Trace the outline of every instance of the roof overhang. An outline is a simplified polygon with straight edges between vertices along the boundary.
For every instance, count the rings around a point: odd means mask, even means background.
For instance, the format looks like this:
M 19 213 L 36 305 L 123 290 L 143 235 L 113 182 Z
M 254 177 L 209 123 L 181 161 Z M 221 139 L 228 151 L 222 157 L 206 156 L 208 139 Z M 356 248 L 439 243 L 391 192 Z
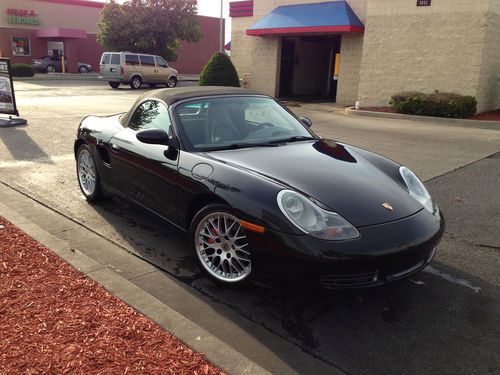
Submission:
M 278 35 L 311 34 L 327 34 L 344 33 L 348 32 L 353 33 L 364 33 L 364 25 L 350 7 L 345 1 L 328 2 L 309 4 L 301 4 L 284 6 L 280 6 L 276 8 L 256 23 L 246 30 L 247 35 L 255 36 Z
M 36 31 L 36 38 L 66 38 L 83 39 L 87 39 L 87 31 L 79 29 L 57 28 L 49 28 L 45 29 L 41 29 Z

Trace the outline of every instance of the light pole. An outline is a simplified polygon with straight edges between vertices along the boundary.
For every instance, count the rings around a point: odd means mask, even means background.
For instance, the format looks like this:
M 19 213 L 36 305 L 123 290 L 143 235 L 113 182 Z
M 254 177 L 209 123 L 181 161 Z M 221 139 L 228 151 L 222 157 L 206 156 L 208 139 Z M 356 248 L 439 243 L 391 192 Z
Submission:
M 222 54 L 224 52 L 224 48 L 223 33 L 223 0 L 221 0 L 220 5 L 220 43 L 219 50 Z

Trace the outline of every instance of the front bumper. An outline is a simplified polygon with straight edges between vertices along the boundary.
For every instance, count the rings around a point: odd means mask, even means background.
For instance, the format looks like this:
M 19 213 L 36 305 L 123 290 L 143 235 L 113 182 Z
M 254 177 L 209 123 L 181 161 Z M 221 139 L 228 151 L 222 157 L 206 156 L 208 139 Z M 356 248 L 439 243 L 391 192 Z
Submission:
M 438 244 L 444 231 L 444 220 L 440 212 L 434 216 L 424 210 L 422 210 L 412 216 L 389 223 L 359 228 L 360 237 L 354 240 L 342 241 L 328 241 L 317 239 L 307 235 L 294 235 L 268 230 L 263 234 L 247 233 L 252 252 L 252 271 L 254 280 L 267 284 L 284 286 L 289 285 L 336 289 L 375 286 L 402 279 L 420 271 L 428 265 L 434 256 Z

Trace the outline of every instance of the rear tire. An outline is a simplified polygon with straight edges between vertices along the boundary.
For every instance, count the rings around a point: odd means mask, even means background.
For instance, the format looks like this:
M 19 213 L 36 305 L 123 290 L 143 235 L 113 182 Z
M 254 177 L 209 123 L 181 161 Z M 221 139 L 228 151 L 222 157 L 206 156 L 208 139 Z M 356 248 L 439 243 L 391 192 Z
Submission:
M 79 71 L 80 73 L 84 74 L 89 72 L 88 68 L 84 66 L 80 66 Z
M 100 179 L 96 162 L 93 156 L 90 148 L 86 143 L 78 147 L 76 161 L 77 159 L 77 177 L 80 188 L 87 201 L 92 202 L 96 202 L 103 199 L 104 197 L 102 190 Z
M 118 88 L 120 85 L 120 83 L 118 82 L 109 82 L 110 87 L 114 89 Z
M 138 89 L 140 88 L 142 83 L 142 79 L 138 76 L 135 76 L 131 78 L 130 83 L 130 87 L 133 89 Z
M 46 73 L 54 73 L 56 70 L 54 65 L 48 65 L 46 68 Z
M 237 287 L 247 284 L 251 275 L 251 255 L 245 231 L 229 206 L 222 204 L 210 204 L 201 209 L 194 217 L 191 223 L 189 232 L 190 244 L 197 262 L 201 270 L 213 281 L 224 286 Z

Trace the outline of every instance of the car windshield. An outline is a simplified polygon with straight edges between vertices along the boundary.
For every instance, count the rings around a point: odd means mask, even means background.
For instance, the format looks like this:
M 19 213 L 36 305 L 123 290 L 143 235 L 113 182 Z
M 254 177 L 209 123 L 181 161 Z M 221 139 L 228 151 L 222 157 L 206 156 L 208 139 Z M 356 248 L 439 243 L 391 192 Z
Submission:
M 318 138 L 291 114 L 271 98 L 243 96 L 197 99 L 179 104 L 175 107 L 175 113 L 179 126 L 182 138 L 187 148 L 199 151 L 219 150 L 251 147 L 276 146 L 282 143 L 314 139 Z

